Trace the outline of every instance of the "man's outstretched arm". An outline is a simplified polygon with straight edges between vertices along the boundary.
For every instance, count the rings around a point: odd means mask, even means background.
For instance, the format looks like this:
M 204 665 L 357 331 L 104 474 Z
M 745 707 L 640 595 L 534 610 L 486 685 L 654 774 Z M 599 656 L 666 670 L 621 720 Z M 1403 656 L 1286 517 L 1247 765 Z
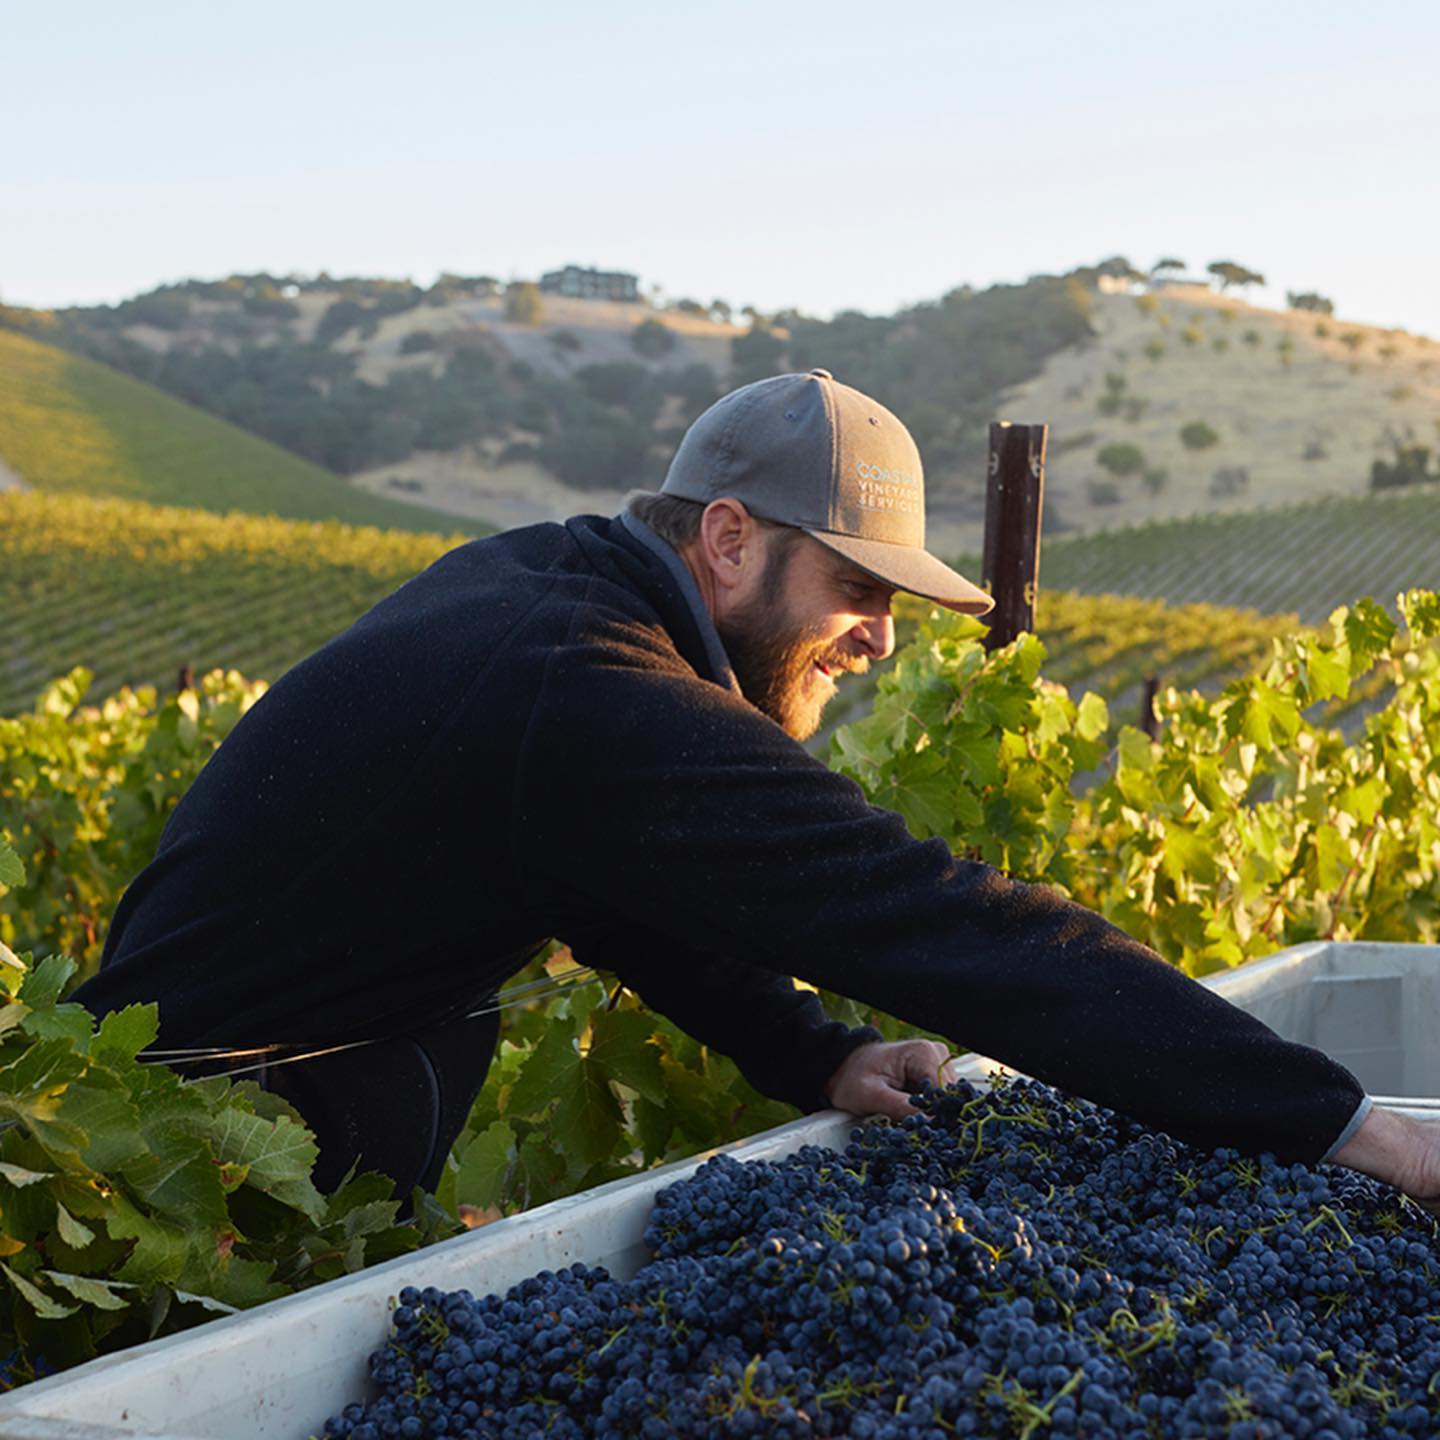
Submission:
M 957 858 L 942 840 L 916 841 L 898 817 L 871 806 L 854 783 L 829 771 L 745 701 L 678 669 L 672 653 L 635 635 L 589 634 L 581 624 L 568 642 L 550 650 L 548 677 L 517 766 L 515 848 L 539 901 L 644 926 L 683 943 L 699 934 L 713 951 L 850 996 L 1193 1144 L 1275 1152 L 1284 1160 L 1318 1161 L 1339 1141 L 1365 1097 L 1353 1075 L 1313 1048 L 1294 1044 L 1187 977 L 1111 924 L 1045 887 L 1021 884 L 986 866 Z

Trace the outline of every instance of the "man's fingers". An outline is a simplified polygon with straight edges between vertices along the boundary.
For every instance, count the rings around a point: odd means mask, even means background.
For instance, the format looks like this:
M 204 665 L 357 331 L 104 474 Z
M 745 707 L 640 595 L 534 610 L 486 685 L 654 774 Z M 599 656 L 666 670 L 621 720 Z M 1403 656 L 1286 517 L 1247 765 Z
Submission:
M 907 1093 L 888 1084 L 879 1083 L 869 1087 L 865 1098 L 864 1113 L 884 1115 L 896 1122 L 916 1112 L 915 1107 L 910 1104 Z
M 952 1055 L 948 1047 L 938 1042 L 928 1041 L 911 1042 L 915 1048 L 906 1054 L 906 1077 L 913 1085 L 925 1080 L 942 1087 L 953 1083 L 959 1076 L 959 1058 Z
M 901 1075 L 903 1082 L 913 1090 L 923 1081 L 935 1082 L 941 1066 L 949 1053 L 946 1047 L 936 1042 L 921 1040 L 902 1042 L 896 1049 L 901 1063 Z
M 959 1063 L 943 1043 L 926 1040 L 878 1042 L 854 1050 L 825 1088 L 832 1105 L 858 1115 L 883 1115 L 898 1121 L 917 1112 L 908 1097 L 927 1083 L 943 1086 L 957 1078 L 953 1067 Z

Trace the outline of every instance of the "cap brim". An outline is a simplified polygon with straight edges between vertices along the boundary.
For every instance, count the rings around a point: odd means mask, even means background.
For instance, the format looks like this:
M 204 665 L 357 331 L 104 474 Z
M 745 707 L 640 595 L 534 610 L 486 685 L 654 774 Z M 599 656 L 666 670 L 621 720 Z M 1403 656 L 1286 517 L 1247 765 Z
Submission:
M 980 616 L 993 608 L 994 598 L 924 549 L 805 528 L 806 532 L 819 542 L 885 583 L 960 613 Z

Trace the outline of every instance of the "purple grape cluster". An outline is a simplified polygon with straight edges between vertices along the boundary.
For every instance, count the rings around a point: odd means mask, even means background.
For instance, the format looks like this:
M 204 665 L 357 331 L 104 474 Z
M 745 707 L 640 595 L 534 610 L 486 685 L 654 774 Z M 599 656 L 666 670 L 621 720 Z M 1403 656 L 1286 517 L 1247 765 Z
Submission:
M 810 1147 L 774 1163 L 714 1158 L 659 1196 L 645 1236 L 655 1258 L 628 1282 L 580 1265 L 531 1277 L 502 1296 L 408 1289 L 400 1294 L 392 1339 L 370 1358 L 374 1396 L 326 1422 L 326 1437 L 519 1440 L 523 1437 L 811 1436 L 1127 1440 L 1289 1440 L 1387 1440 L 1440 1434 L 1440 1254 L 1433 1220 L 1387 1187 L 1346 1171 L 1195 1150 L 1033 1081 L 1009 1080 L 982 1094 L 965 1084 L 917 1094 L 918 1115 L 858 1128 L 843 1154 Z

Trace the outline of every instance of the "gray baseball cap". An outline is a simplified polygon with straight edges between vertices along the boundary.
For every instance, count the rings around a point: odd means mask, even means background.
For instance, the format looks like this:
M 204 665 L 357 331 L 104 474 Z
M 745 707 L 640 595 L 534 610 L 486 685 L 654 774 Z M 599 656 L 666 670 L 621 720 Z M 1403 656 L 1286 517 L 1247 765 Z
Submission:
M 905 427 L 889 410 L 857 390 L 835 381 L 827 370 L 816 369 L 804 374 L 785 374 L 754 382 L 723 396 L 698 417 L 685 434 L 669 468 L 661 492 L 706 503 L 731 496 L 760 518 L 797 527 L 883 582 L 961 613 L 982 614 L 993 608 L 992 597 L 926 550 L 923 475 L 919 451 Z

